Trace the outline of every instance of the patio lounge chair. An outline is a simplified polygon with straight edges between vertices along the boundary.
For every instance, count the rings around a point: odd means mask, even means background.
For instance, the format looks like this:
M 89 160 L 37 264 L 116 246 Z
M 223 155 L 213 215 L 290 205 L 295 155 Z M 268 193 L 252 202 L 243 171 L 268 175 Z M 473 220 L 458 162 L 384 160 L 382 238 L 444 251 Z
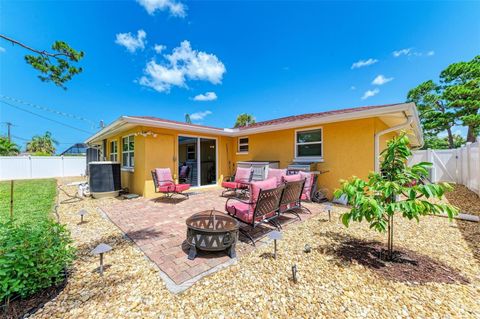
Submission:
M 281 198 L 279 214 L 291 213 L 296 216 L 300 220 L 301 220 L 300 216 L 297 211 L 300 210 L 304 210 L 311 214 L 311 211 L 307 208 L 302 205 L 302 199 L 304 187 L 306 180 L 301 178 L 300 180 L 290 181 L 285 181 L 285 187 L 282 198 Z
M 285 186 L 283 185 L 276 187 L 276 180 L 273 178 L 262 181 L 254 182 L 251 185 L 251 194 L 249 200 L 247 201 L 236 198 L 230 198 L 226 201 L 225 208 L 226 212 L 231 216 L 235 218 L 252 230 L 262 224 L 269 223 L 279 229 L 282 227 L 276 220 L 279 216 L 279 212 L 280 202 Z M 255 240 L 244 228 L 240 227 L 240 232 L 250 239 L 255 247 Z
M 171 172 L 169 168 L 157 168 L 151 171 L 152 176 L 155 188 L 155 192 L 165 194 L 169 198 L 176 194 L 184 196 L 188 199 L 189 195 L 183 192 L 190 188 L 190 184 L 175 184 L 172 177 Z
M 287 175 L 287 170 L 285 169 L 280 169 L 270 168 L 268 169 L 267 178 L 276 178 L 277 184 L 277 186 L 281 185 L 283 182 L 283 177 Z
M 249 187 L 248 183 L 252 182 L 253 172 L 253 168 L 247 168 L 237 167 L 236 174 L 232 177 L 229 176 L 225 177 L 221 184 L 224 189 L 221 196 L 223 196 L 228 192 L 233 192 L 236 194 L 238 190 L 245 192 L 247 191 Z

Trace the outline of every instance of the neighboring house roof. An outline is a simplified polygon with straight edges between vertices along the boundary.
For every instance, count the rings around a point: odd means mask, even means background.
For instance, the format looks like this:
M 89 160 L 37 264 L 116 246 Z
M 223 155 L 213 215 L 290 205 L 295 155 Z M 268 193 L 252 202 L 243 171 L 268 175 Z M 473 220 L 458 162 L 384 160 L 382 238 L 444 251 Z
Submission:
M 77 143 L 75 144 L 74 144 L 62 152 L 60 155 L 72 154 L 73 155 L 86 154 L 86 149 L 88 148 L 88 144 L 84 143 Z
M 135 126 L 148 126 L 175 129 L 197 133 L 223 135 L 232 137 L 291 128 L 301 127 L 364 118 L 379 117 L 390 127 L 397 125 L 410 116 L 413 120 L 411 126 L 413 133 L 416 138 L 415 144 L 423 145 L 423 137 L 417 110 L 415 103 L 399 103 L 394 104 L 371 106 L 366 106 L 313 113 L 304 114 L 291 116 L 264 121 L 238 128 L 220 128 L 195 124 L 192 124 L 149 116 L 123 116 L 101 130 L 89 138 L 85 143 L 97 143 L 103 139 Z

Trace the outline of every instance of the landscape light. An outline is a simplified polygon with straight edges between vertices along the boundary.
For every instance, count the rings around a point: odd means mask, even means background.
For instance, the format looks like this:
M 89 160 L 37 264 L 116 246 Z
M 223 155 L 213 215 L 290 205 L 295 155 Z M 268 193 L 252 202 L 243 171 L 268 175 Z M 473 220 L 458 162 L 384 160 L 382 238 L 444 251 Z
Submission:
M 100 255 L 100 264 L 99 271 L 101 276 L 103 276 L 103 254 L 111 250 L 112 248 L 112 247 L 104 243 L 100 243 L 95 249 L 90 252 L 95 255 Z
M 274 258 L 277 259 L 277 240 L 281 240 L 282 238 L 282 234 L 278 231 L 273 231 L 269 233 L 269 238 L 274 240 Z

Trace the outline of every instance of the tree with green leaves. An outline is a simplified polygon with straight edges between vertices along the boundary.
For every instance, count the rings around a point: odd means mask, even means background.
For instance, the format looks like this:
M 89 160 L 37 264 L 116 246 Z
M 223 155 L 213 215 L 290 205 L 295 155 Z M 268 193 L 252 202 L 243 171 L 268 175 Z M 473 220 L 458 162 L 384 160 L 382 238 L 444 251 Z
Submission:
M 456 208 L 447 204 L 432 201 L 430 199 L 441 198 L 445 192 L 451 189 L 450 185 L 446 183 L 435 184 L 422 182 L 428 174 L 428 169 L 433 164 L 422 162 L 409 167 L 406 162 L 412 154 L 409 147 L 409 140 L 405 133 L 388 141 L 387 147 L 381 154 L 381 172 L 372 172 L 369 176 L 367 181 L 354 177 L 348 181 L 343 181 L 340 189 L 335 190 L 335 197 L 344 196 L 352 207 L 350 211 L 342 215 L 342 222 L 347 227 L 353 221 L 360 222 L 365 219 L 370 224 L 370 228 L 380 232 L 387 232 L 387 257 L 389 261 L 393 259 L 393 224 L 395 212 L 406 218 L 419 221 L 419 217 L 431 214 L 446 214 L 451 220 L 458 212 Z
M 438 84 L 431 80 L 424 82 L 408 92 L 407 97 L 408 100 L 416 103 L 420 113 L 420 117 L 427 144 L 429 143 L 428 138 L 436 138 L 440 132 L 447 132 L 448 148 L 455 148 L 455 137 L 451 130 L 454 125 L 463 125 L 468 127 L 467 142 L 475 142 L 476 137 L 480 132 L 480 116 L 478 112 L 480 108 L 480 54 L 470 61 L 464 62 L 453 63 L 440 73 L 440 80 Z
M 255 119 L 252 114 L 243 113 L 238 115 L 234 126 L 236 128 L 250 125 L 255 123 Z
M 26 148 L 27 152 L 31 153 L 38 156 L 49 156 L 54 155 L 56 150 L 55 146 L 59 143 L 53 138 L 51 133 L 47 131 L 44 135 L 36 135 L 32 137 L 31 141 L 27 142 Z
M 13 156 L 17 155 L 20 151 L 18 145 L 13 142 L 12 142 L 6 137 L 0 136 L 0 156 Z
M 45 50 L 39 50 L 35 49 L 7 36 L 0 34 L 0 37 L 14 45 L 18 45 L 30 51 L 35 53 L 35 55 L 26 55 L 25 59 L 27 63 L 40 72 L 39 77 L 41 81 L 48 82 L 52 82 L 56 85 L 64 89 L 66 89 L 65 83 L 73 78 L 73 76 L 80 73 L 84 70 L 74 64 L 78 63 L 84 56 L 84 52 L 73 49 L 65 41 L 55 41 L 51 47 L 54 52 L 49 52 Z

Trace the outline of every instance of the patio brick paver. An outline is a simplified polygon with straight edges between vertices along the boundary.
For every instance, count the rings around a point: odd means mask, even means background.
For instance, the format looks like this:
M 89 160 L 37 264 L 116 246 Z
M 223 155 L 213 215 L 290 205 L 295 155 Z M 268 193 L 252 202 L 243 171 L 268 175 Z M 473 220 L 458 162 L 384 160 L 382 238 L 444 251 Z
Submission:
M 131 200 L 122 200 L 101 208 L 108 216 L 145 254 L 152 261 L 178 285 L 230 260 L 226 252 L 200 252 L 195 260 L 187 260 L 188 246 L 185 241 L 187 228 L 185 222 L 188 217 L 197 212 L 212 209 L 223 211 L 226 199 L 220 196 L 221 189 L 215 188 L 192 193 L 189 199 L 175 201 L 163 199 L 153 199 L 139 198 Z M 238 258 L 252 250 L 253 246 L 249 243 L 240 242 L 237 246 L 237 254 Z M 314 204 L 307 204 L 308 208 L 319 207 L 311 211 L 319 211 L 320 207 Z M 302 219 L 308 218 L 313 215 L 303 214 Z M 293 215 L 289 220 L 294 220 Z

